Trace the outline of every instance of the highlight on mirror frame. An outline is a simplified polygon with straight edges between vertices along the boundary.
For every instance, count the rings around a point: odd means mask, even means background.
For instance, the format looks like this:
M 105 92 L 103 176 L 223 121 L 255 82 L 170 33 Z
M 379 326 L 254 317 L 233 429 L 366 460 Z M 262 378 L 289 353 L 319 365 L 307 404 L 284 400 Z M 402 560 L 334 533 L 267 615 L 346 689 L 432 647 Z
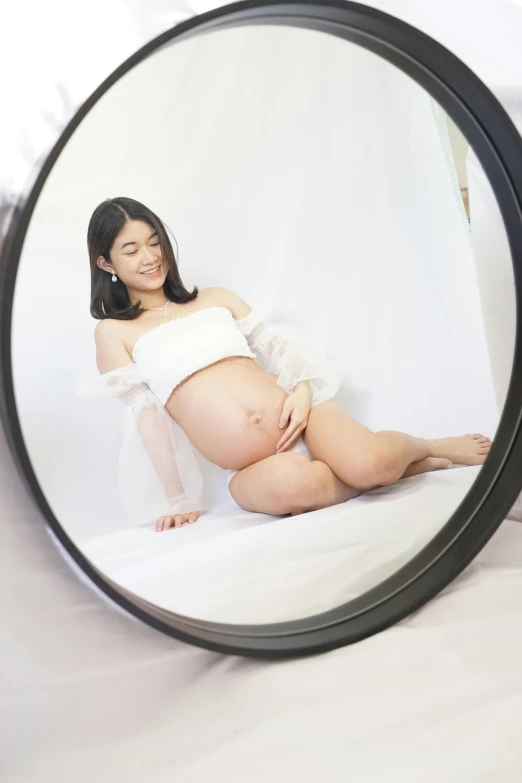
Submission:
M 496 299 L 492 273 L 512 274 L 508 246 L 489 184 L 462 134 L 430 96 L 401 71 L 368 51 L 325 34 L 299 29 L 255 26 L 209 34 L 160 49 L 110 88 L 79 125 L 51 172 L 33 214 L 20 260 L 13 312 L 13 380 L 24 441 L 45 498 L 68 536 L 97 569 L 121 586 L 151 603 L 190 617 L 224 623 L 273 623 L 314 615 L 349 601 L 384 580 L 418 553 L 449 519 L 476 479 L 494 437 L 512 366 L 515 303 Z M 499 334 L 491 323 L 494 309 L 512 312 Z M 47 379 L 35 389 L 35 376 Z

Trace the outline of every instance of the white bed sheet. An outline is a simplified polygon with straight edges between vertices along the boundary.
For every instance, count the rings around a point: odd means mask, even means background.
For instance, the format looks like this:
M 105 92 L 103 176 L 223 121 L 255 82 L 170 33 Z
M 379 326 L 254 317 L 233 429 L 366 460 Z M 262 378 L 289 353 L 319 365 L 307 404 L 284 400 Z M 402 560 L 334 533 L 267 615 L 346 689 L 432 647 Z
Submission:
M 197 524 L 159 534 L 154 531 L 154 526 L 120 531 L 78 542 L 81 550 L 100 569 L 119 584 L 152 603 L 193 617 L 220 622 L 257 623 L 291 620 L 328 610 L 349 600 L 380 582 L 410 560 L 443 526 L 460 503 L 478 474 L 479 467 L 466 467 L 414 477 L 331 508 L 294 517 L 279 518 L 245 512 L 234 503 L 221 507 L 202 517 Z

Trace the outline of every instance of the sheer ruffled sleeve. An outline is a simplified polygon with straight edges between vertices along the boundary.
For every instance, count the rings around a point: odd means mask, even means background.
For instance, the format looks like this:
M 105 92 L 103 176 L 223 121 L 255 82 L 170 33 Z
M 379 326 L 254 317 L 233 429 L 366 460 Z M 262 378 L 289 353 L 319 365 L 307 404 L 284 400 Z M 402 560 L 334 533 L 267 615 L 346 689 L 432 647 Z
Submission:
M 340 363 L 326 359 L 310 337 L 302 331 L 290 325 L 268 320 L 260 309 L 254 309 L 246 316 L 237 320 L 237 324 L 247 339 L 249 345 L 261 367 L 271 373 L 278 376 L 278 385 L 290 394 L 299 382 L 308 381 L 311 394 L 311 403 L 312 407 L 333 398 L 339 390 L 345 371 Z
M 162 516 L 203 510 L 203 480 L 195 454 L 194 448 L 181 428 L 169 415 L 161 403 L 143 380 L 136 365 L 130 364 L 107 373 L 89 378 L 76 387 L 76 394 L 81 397 L 107 397 L 119 398 L 124 405 L 122 412 L 122 440 L 119 462 L 119 486 L 122 501 L 129 525 L 138 525 L 152 523 Z

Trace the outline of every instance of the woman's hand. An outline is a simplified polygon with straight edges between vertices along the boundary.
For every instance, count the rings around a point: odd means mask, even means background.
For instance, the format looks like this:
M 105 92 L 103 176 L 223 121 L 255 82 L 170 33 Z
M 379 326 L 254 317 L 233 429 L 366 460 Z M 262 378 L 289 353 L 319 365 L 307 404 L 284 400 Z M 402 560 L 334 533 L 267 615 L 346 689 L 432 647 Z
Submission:
M 178 528 L 185 524 L 192 524 L 196 522 L 200 515 L 200 512 L 189 512 L 191 513 L 180 514 L 160 517 L 157 521 L 155 529 L 157 533 L 168 530 L 173 527 Z
M 285 401 L 281 414 L 279 425 L 281 428 L 287 427 L 286 431 L 277 444 L 276 449 L 276 454 L 285 451 L 293 446 L 297 441 L 307 425 L 311 404 L 311 396 L 307 381 L 299 383 L 295 388 L 294 391 Z

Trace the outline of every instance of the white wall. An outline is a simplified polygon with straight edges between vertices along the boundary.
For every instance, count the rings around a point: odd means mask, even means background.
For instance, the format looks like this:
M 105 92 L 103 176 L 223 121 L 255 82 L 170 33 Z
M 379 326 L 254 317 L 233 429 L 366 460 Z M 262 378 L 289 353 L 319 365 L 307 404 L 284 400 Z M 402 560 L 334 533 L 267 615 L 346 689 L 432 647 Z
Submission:
M 350 413 L 374 428 L 397 428 L 429 437 L 483 429 L 493 435 L 496 414 L 467 226 L 456 202 L 429 98 L 403 74 L 367 52 L 329 37 L 301 30 L 253 28 L 220 33 L 158 52 L 106 93 L 76 131 L 49 178 L 31 223 L 17 280 L 13 340 L 15 386 L 24 432 L 39 480 L 58 517 L 73 537 L 101 532 L 123 524 L 116 487 L 120 404 L 75 398 L 74 385 L 87 374 L 96 372 L 89 305 L 89 274 L 85 233 L 92 210 L 103 198 L 126 195 L 145 202 L 167 222 L 179 241 L 181 271 L 187 285 L 227 285 L 251 302 L 266 292 L 275 292 L 278 316 L 313 331 L 332 356 L 345 362 L 349 373 L 339 399 Z

